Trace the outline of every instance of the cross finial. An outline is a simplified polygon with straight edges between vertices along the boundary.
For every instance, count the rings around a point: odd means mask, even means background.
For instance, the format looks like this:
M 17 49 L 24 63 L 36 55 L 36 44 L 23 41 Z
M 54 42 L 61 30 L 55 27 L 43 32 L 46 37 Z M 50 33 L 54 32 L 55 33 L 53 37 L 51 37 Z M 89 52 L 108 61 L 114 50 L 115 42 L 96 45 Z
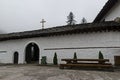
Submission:
M 43 18 L 42 21 L 39 23 L 42 23 L 42 29 L 44 29 L 44 23 L 46 22 Z

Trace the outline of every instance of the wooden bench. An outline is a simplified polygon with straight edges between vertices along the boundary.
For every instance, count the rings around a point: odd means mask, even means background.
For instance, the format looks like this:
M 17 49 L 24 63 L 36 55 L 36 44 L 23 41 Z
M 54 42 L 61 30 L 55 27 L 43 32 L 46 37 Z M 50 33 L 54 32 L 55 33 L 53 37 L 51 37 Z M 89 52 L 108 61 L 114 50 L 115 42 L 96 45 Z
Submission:
M 103 64 L 106 62 L 109 62 L 109 59 L 61 59 L 61 61 L 65 61 L 67 63 L 65 64 L 74 63 L 87 62 L 95 62 Z
M 93 64 L 95 63 L 91 64 L 87 64 L 86 63 L 82 64 L 60 64 L 60 68 L 63 69 L 65 68 L 63 67 L 87 67 L 94 68 L 92 67 L 101 68 L 112 68 L 112 65 L 110 64 L 104 64 L 106 65 L 98 64 Z
M 63 59 L 61 60 L 66 62 L 66 64 L 60 64 L 60 69 L 68 68 L 77 67 L 90 68 L 104 69 L 111 69 L 112 71 L 113 67 L 111 63 L 105 63 L 110 61 L 108 60 L 110 59 Z M 84 63 L 84 61 L 85 61 L 85 62 Z M 100 62 L 101 62 L 101 63 L 100 64 Z

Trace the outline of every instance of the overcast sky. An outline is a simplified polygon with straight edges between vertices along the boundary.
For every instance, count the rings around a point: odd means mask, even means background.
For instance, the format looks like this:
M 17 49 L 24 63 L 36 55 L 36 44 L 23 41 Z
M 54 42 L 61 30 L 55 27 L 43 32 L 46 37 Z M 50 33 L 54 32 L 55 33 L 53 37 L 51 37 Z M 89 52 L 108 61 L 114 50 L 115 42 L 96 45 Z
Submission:
M 84 17 L 86 18 L 88 22 L 92 22 L 102 8 L 105 4 L 108 1 L 106 0 L 0 0 L 0 31 L 7 32 L 7 33 L 16 32 L 31 30 L 41 29 L 41 25 L 40 22 L 42 19 L 46 19 L 45 28 L 58 26 L 65 25 L 66 25 L 67 17 L 69 14 L 69 12 L 73 12 L 74 16 L 75 14 L 75 19 L 77 22 L 77 24 L 80 23 L 82 18 Z

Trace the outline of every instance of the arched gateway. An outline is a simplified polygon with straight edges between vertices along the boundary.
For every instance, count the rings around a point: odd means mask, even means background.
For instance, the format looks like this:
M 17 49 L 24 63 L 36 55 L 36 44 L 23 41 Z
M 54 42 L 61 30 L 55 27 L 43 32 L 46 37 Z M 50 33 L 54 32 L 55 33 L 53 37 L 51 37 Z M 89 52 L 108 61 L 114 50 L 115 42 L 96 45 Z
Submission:
M 33 43 L 29 43 L 26 47 L 25 52 L 25 59 L 26 63 L 35 63 L 39 62 L 39 48 L 37 44 L 32 42 Z

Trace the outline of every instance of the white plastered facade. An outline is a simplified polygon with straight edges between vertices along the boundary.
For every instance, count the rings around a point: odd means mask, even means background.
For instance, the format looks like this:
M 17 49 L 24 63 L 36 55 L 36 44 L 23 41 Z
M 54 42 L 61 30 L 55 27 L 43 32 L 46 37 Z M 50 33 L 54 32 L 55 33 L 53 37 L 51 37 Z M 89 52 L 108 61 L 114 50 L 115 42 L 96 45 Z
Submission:
M 76 34 L 60 35 L 56 36 L 42 37 L 31 38 L 21 39 L 12 40 L 2 41 L 0 43 L 0 63 L 13 63 L 13 55 L 16 50 L 19 54 L 19 59 L 18 63 L 21 64 L 25 64 L 25 50 L 27 45 L 32 42 L 36 43 L 39 47 L 40 51 L 39 64 L 42 56 L 46 56 L 47 58 L 47 63 L 52 63 L 53 58 L 55 51 L 57 54 L 57 55 L 59 63 L 63 63 L 61 61 L 62 58 L 73 58 L 74 51 L 75 53 L 76 51 L 78 59 L 79 58 L 94 58 L 94 59 L 98 58 L 98 52 L 101 51 L 106 59 L 110 59 L 110 62 L 114 64 L 114 56 L 119 55 L 120 57 L 120 32 L 95 32 L 91 33 L 82 33 Z
M 120 17 L 120 0 L 118 0 L 118 1 L 111 9 L 104 17 L 102 20 L 105 19 L 105 21 L 112 21 L 116 19 L 118 17 Z

